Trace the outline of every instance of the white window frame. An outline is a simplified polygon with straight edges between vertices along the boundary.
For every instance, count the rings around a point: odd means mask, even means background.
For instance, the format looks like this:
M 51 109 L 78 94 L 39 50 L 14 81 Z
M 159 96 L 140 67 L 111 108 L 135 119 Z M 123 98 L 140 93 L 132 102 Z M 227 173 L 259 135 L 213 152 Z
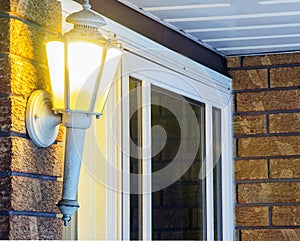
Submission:
M 185 72 L 179 73 L 164 67 L 161 63 L 158 64 L 140 57 L 132 53 L 125 53 L 123 60 L 122 69 L 123 73 L 122 84 L 123 85 L 122 92 L 124 96 L 128 95 L 128 89 L 130 77 L 140 80 L 145 91 L 142 106 L 150 106 L 151 101 L 150 97 L 151 85 L 157 86 L 195 100 L 205 104 L 206 160 L 207 167 L 206 173 L 207 233 L 207 240 L 214 240 L 214 226 L 213 177 L 212 118 L 212 108 L 215 107 L 221 110 L 222 145 L 222 186 L 227 187 L 233 187 L 232 177 L 233 173 L 231 145 L 231 99 L 229 89 L 217 90 L 217 87 L 222 88 L 215 81 L 209 84 L 203 82 L 201 78 L 196 79 L 188 77 Z M 232 240 L 233 236 L 233 189 L 222 189 L 223 200 L 222 198 L 223 236 L 223 240 Z M 148 194 L 142 197 L 144 201 L 143 212 L 143 223 L 149 223 L 143 227 L 143 240 L 151 240 L 151 195 Z M 130 238 L 129 233 L 130 229 L 128 225 L 129 221 L 129 195 L 124 201 L 125 213 L 126 220 L 124 220 L 123 237 L 126 241 Z M 124 152 L 129 154 L 129 129 L 129 119 L 126 119 L 122 128 L 124 133 L 125 139 L 122 140 L 128 149 Z M 147 113 L 148 119 L 141 120 L 143 124 L 142 129 L 146 132 L 146 136 L 151 136 L 149 120 L 151 116 L 150 109 L 142 110 Z M 125 116 L 129 116 L 128 107 L 128 103 L 124 103 Z M 129 169 L 129 159 L 125 154 L 123 161 Z M 151 164 L 144 170 L 144 174 L 151 172 Z M 150 160 L 150 161 L 145 163 L 151 163 L 151 155 L 149 152 L 145 158 Z M 149 145 L 149 137 L 142 142 L 146 145 Z M 124 181 L 124 185 L 130 186 L 129 179 Z M 151 187 L 146 186 L 144 190 L 146 194 Z M 184 84 L 190 83 L 196 90 Z M 152 180 L 146 180 L 148 183 Z
M 116 33 L 125 50 L 120 71 L 120 80 L 111 90 L 112 94 L 107 104 L 105 117 L 107 128 L 111 127 L 112 116 L 116 116 L 115 104 L 128 92 L 128 83 L 130 76 L 141 80 L 146 91 L 143 96 L 143 102 L 150 102 L 151 85 L 155 85 L 190 98 L 205 104 L 206 158 L 206 163 L 213 163 L 212 142 L 212 108 L 215 107 L 221 110 L 222 146 L 222 186 L 227 188 L 222 189 L 223 240 L 234 240 L 234 207 L 233 170 L 232 143 L 231 79 L 189 59 L 162 46 L 106 18 L 107 27 L 111 32 Z M 125 192 L 121 193 L 107 188 L 105 209 L 106 213 L 106 218 L 105 236 L 107 240 L 128 240 L 130 219 L 129 212 L 130 207 L 128 189 L 129 177 L 125 175 L 118 178 L 108 165 L 106 172 L 106 182 L 108 186 L 112 183 Z M 122 150 L 128 150 L 129 146 L 128 125 L 123 123 L 129 123 L 128 104 L 125 99 L 117 113 L 118 118 L 114 120 L 112 125 L 119 131 L 118 135 L 112 137 L 108 131 L 105 132 L 106 147 L 105 152 L 113 166 L 123 168 L 123 172 L 129 172 L 129 158 L 123 155 Z M 207 193 L 207 240 L 213 240 L 214 231 L 213 212 L 213 175 L 212 167 L 207 169 L 206 189 Z M 143 228 L 144 240 L 151 240 L 151 195 L 143 195 L 144 213 Z M 146 117 L 151 115 L 150 107 L 143 110 L 143 137 L 151 136 L 151 125 Z M 70 0 L 62 0 L 64 16 L 80 9 L 80 5 Z M 147 179 L 143 187 L 144 191 L 151 190 L 151 180 Z M 151 165 L 144 167 L 144 173 L 151 172 Z M 63 28 L 66 32 L 70 26 L 64 22 Z M 144 153 L 145 158 L 151 158 L 151 153 Z M 170 76 L 175 80 L 169 81 Z M 192 87 L 185 83 L 192 83 Z M 150 140 L 145 138 L 144 143 Z M 197 92 L 193 89 L 196 85 Z

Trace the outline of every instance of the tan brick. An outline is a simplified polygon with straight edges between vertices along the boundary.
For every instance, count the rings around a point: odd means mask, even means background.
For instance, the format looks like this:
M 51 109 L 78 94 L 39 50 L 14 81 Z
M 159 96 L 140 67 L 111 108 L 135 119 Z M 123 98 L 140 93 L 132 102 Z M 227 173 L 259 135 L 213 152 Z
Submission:
M 52 145 L 48 148 L 39 148 L 34 145 L 31 140 L 27 140 L 20 138 L 16 137 L 12 137 L 12 154 L 13 152 L 12 161 L 12 171 L 20 171 L 45 175 L 54 176 L 62 176 L 63 157 L 63 153 L 64 149 L 62 145 Z
M 0 98 L 0 130 L 6 132 L 7 132 L 11 130 L 12 123 L 11 112 L 11 102 L 10 98 L 6 97 L 8 98 L 2 97 L 4 98 Z M 0 152 L 1 154 L 1 150 Z
M 262 206 L 258 207 L 236 207 L 235 211 L 236 217 L 236 226 L 244 226 L 242 227 L 249 226 L 268 226 L 269 224 L 268 216 L 269 214 L 268 207 L 265 207 Z
M 300 226 L 300 206 L 276 206 L 272 207 L 272 225 L 277 226 Z
M 244 57 L 243 62 L 243 66 L 246 67 L 266 66 L 271 65 L 290 64 L 296 64 L 300 63 L 300 54 L 298 53 L 295 53 L 291 54 L 276 54 L 270 55 L 256 56 L 252 56 Z
M 228 57 L 227 60 L 227 68 L 237 68 L 241 67 L 241 58 L 239 57 Z
M 267 161 L 265 160 L 238 160 L 240 161 L 235 161 L 235 170 L 234 168 L 235 174 L 235 180 L 243 180 L 262 179 L 266 179 L 268 178 L 268 174 Z
M 46 32 L 44 32 L 40 29 L 34 26 L 29 25 L 15 19 L 11 19 L 10 24 L 10 39 L 9 52 L 13 53 L 20 56 L 37 61 L 38 62 L 46 64 L 46 52 L 44 43 L 45 41 Z
M 0 144 L 0 171 L 12 171 L 29 173 L 60 177 L 62 176 L 63 160 L 63 153 L 64 149 L 62 145 L 54 144 L 47 148 L 39 148 L 34 145 L 31 140 L 26 139 L 17 137 L 2 137 Z
M 9 171 L 10 171 L 11 167 L 11 162 L 12 164 L 11 158 L 12 154 L 11 150 L 12 146 L 12 142 L 10 138 L 8 137 L 0 137 L 0 171 L 4 172 Z
M 24 59 L 16 56 L 10 56 L 11 62 L 11 91 L 12 93 L 24 96 L 26 98 L 36 89 L 42 89 L 46 90 L 50 92 L 51 91 L 49 75 L 48 71 L 47 66 L 38 64 Z
M 17 240 L 21 239 L 26 240 L 61 240 L 62 230 L 62 221 L 58 219 L 50 218 L 37 217 L 19 216 L 13 216 L 9 218 L 10 220 L 10 232 L 9 239 L 13 240 Z
M 12 112 L 10 117 L 11 119 L 11 126 L 10 131 L 18 132 L 19 133 L 25 134 L 27 133 L 26 131 L 25 120 L 26 112 L 27 100 L 21 96 L 16 96 L 12 95 L 9 97 L 12 105 L 11 106 L 11 112 Z
M 13 188 L 12 197 L 12 210 L 18 210 L 22 211 L 24 210 L 28 211 L 51 212 L 59 213 L 56 203 L 60 200 L 61 194 L 61 183 L 56 181 L 42 180 L 36 178 L 32 178 L 16 176 L 11 177 L 12 183 L 12 190 Z
M 10 5 L 10 0 L 2 0 L 0 3 L 0 11 L 9 12 L 11 10 Z
M 229 71 L 228 74 L 232 77 L 233 87 L 234 90 L 244 90 L 255 89 L 266 88 L 267 86 L 267 70 L 265 69 L 260 69 L 258 70 L 241 70 Z
M 270 70 L 270 84 L 271 88 L 280 87 L 299 87 L 300 85 L 300 67 L 285 67 L 283 68 L 275 68 Z
M 270 133 L 282 133 L 295 132 L 299 132 L 300 130 L 300 113 L 282 113 L 278 114 L 270 114 L 269 117 L 269 129 Z
M 0 233 L 3 232 L 7 232 L 9 229 L 9 217 L 7 216 L 0 216 Z
M 234 135 L 241 135 L 258 134 L 262 134 L 266 133 L 266 120 L 265 115 L 240 115 L 238 116 L 234 116 Z
M 241 240 L 244 241 L 298 241 L 300 238 L 300 229 L 254 229 L 250 230 L 242 230 L 241 233 Z
M 1 66 L 0 69 L 0 77 L 2 71 L 6 76 L 2 75 L 0 86 L 2 94 L 7 94 L 7 97 L 2 97 L 0 100 L 0 108 L 1 112 L 0 116 L 1 130 L 4 131 L 13 131 L 21 133 L 26 133 L 25 122 L 25 115 L 27 100 L 30 95 L 34 90 L 38 89 L 42 89 L 46 90 L 50 92 L 51 91 L 49 78 L 47 69 L 38 65 L 34 65 L 29 61 L 17 56 L 7 56 L 6 60 L 5 58 L 6 67 L 10 66 L 10 69 L 1 71 Z
M 275 183 L 265 183 L 243 184 L 238 184 L 238 203 L 244 204 L 249 203 L 263 203 L 286 202 L 300 202 L 300 182 L 277 182 Z
M 1 0 L 0 5 L 0 11 L 11 12 L 16 14 L 24 18 L 32 21 L 38 24 L 54 31 L 61 32 L 61 24 L 62 20 L 61 11 L 61 2 L 54 0 L 48 1 L 50 0 L 25 0 L 27 1 L 19 0 Z
M 300 158 L 290 158 L 288 159 L 274 159 L 270 160 L 270 165 L 269 163 L 270 171 L 270 178 L 300 178 Z
M 9 56 L 4 56 L 0 57 L 0 80 L 1 78 L 0 85 L 0 92 L 1 94 L 6 93 L 10 93 L 11 89 L 11 80 L 10 75 L 11 77 L 10 65 L 11 63 L 9 58 L 7 57 Z M 0 34 L 0 40 L 1 38 L 1 32 Z
M 10 53 L 42 63 L 46 64 L 46 51 L 44 43 L 45 43 L 45 37 L 50 34 L 44 31 L 39 27 L 22 22 L 16 19 L 12 19 L 0 18 L 0 30 L 3 31 L 0 36 L 1 41 L 0 42 L 0 52 L 5 53 Z M 6 33 L 5 29 L 9 29 L 10 31 Z
M 0 188 L 1 192 L 0 197 L 0 210 L 10 210 L 11 208 L 11 195 L 12 191 L 11 178 L 7 177 L 3 178 L 0 178 Z
M 253 112 L 258 111 L 281 110 L 287 110 L 300 109 L 300 90 L 282 90 L 280 91 L 259 92 L 245 93 L 237 93 L 236 101 L 237 107 L 237 112 Z
M 238 139 L 238 157 L 247 157 L 270 156 L 293 155 L 300 155 L 300 140 L 299 136 L 276 136 L 272 137 L 264 137 L 242 138 Z

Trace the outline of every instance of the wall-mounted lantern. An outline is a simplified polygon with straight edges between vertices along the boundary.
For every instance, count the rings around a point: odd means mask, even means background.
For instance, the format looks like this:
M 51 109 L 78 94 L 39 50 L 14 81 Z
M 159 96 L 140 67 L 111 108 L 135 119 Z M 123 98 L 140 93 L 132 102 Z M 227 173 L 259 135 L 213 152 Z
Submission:
M 77 200 L 77 192 L 85 134 L 85 130 L 90 127 L 92 116 L 100 117 L 102 113 L 107 96 L 112 83 L 122 55 L 122 51 L 119 45 L 115 40 L 105 37 L 98 29 L 106 24 L 104 19 L 90 10 L 89 0 L 85 0 L 82 10 L 72 14 L 67 18 L 67 22 L 74 24 L 74 28 L 65 34 L 46 43 L 48 61 L 52 91 L 52 95 L 47 92 L 40 90 L 33 92 L 29 99 L 26 115 L 26 124 L 28 133 L 33 142 L 40 147 L 48 147 L 55 141 L 58 131 L 58 126 L 61 122 L 66 128 L 66 139 L 64 168 L 63 189 L 62 198 L 57 205 L 63 215 L 64 224 L 67 225 L 73 215 L 79 207 Z

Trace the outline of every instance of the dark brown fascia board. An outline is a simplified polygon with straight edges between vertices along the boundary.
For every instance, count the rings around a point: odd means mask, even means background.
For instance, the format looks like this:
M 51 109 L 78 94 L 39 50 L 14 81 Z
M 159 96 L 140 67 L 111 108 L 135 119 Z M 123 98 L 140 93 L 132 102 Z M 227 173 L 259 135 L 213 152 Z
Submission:
M 141 13 L 115 0 L 89 0 L 93 10 L 110 19 L 142 35 L 164 46 L 189 58 L 222 74 L 226 74 L 226 67 L 227 63 L 225 57 L 193 40 L 168 27 Z M 74 0 L 82 5 L 83 0 Z

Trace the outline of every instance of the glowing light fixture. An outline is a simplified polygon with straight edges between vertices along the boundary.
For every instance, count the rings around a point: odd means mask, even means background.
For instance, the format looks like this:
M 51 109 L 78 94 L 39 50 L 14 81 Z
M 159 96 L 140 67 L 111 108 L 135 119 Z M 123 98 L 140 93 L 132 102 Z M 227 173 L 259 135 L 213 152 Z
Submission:
M 26 115 L 26 124 L 28 133 L 34 143 L 40 147 L 48 147 L 55 141 L 58 131 L 58 124 L 63 123 L 66 128 L 66 138 L 64 172 L 64 178 L 62 198 L 59 202 L 58 206 L 63 215 L 64 224 L 67 225 L 73 215 L 79 207 L 78 203 L 76 199 L 83 147 L 84 143 L 85 131 L 90 125 L 92 116 L 99 118 L 102 114 L 109 90 L 113 81 L 122 55 L 122 51 L 118 43 L 114 39 L 106 38 L 98 29 L 106 24 L 104 19 L 91 11 L 91 7 L 88 0 L 85 0 L 82 10 L 72 14 L 67 18 L 67 22 L 74 24 L 74 28 L 65 34 L 46 43 L 47 54 L 52 91 L 52 95 L 42 90 L 38 90 L 32 93 L 27 106 Z

